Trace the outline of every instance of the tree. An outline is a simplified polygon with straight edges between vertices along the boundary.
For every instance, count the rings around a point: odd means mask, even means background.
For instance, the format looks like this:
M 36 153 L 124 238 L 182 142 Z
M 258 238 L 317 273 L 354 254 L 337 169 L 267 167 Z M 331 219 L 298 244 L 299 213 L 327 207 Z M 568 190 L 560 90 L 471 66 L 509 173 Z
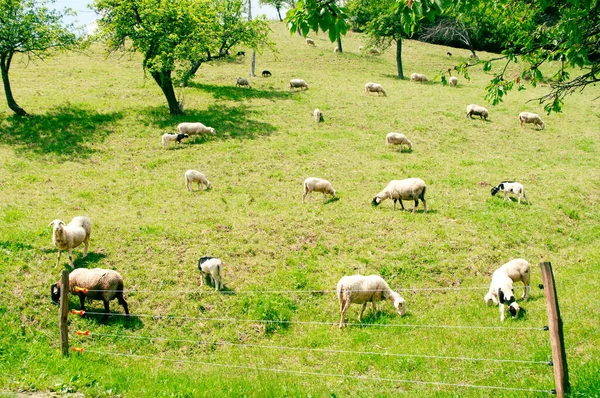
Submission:
M 281 15 L 281 8 L 286 7 L 290 7 L 295 8 L 295 1 L 293 0 L 259 0 L 259 4 L 271 6 L 275 8 L 277 12 L 280 21 L 284 21 Z
M 337 41 L 338 47 L 338 51 L 342 53 L 342 47 L 341 36 L 346 34 L 349 28 L 349 18 L 346 8 L 339 6 L 335 0 L 298 0 L 295 7 L 289 10 L 286 15 L 285 20 L 288 25 L 291 34 L 297 31 L 301 32 L 302 36 L 306 37 L 310 30 L 318 32 L 320 28 L 323 32 L 328 32 L 328 37 L 332 43 Z
M 48 9 L 45 2 L 39 2 L 35 0 L 0 0 L 0 68 L 5 94 L 9 108 L 20 116 L 24 116 L 28 113 L 18 105 L 13 95 L 9 78 L 9 71 L 15 54 L 25 54 L 28 59 L 36 58 L 43 59 L 51 55 L 52 51 L 71 48 L 75 46 L 78 41 L 75 34 L 63 24 L 62 19 L 64 15 L 70 14 L 69 10 L 62 12 Z
M 459 43 L 463 46 L 470 50 L 473 57 L 477 57 L 469 30 L 462 19 L 455 18 L 447 15 L 446 17 L 440 18 L 431 25 L 423 27 L 423 34 L 418 38 L 421 40 L 434 43 L 442 43 L 446 45 L 451 45 L 455 43 Z

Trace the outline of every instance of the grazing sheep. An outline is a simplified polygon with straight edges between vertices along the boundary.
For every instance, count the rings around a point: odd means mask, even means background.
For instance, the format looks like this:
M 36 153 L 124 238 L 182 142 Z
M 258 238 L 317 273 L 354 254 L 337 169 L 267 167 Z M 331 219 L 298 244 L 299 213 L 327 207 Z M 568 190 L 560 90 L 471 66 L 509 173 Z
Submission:
M 221 260 L 217 258 L 213 257 L 201 257 L 198 262 L 198 268 L 201 273 L 201 286 L 203 286 L 206 275 L 209 275 L 214 286 L 216 291 L 220 290 L 223 286 L 222 277 L 222 268 L 223 264 Z
M 375 48 L 371 48 L 370 50 L 369 48 L 368 54 L 371 55 L 380 55 L 380 51 L 379 50 Z
M 511 279 L 514 282 L 522 281 L 524 285 L 524 292 L 522 298 L 526 302 L 528 299 L 530 291 L 530 266 L 529 262 L 520 258 L 509 261 L 496 270 L 501 271 L 507 274 Z M 489 293 L 484 297 L 484 300 L 489 307 L 493 303 L 497 303 L 494 300 L 494 296 Z
M 236 55 L 239 56 L 245 56 L 245 52 L 243 51 L 238 51 Z
M 325 203 L 327 198 L 327 193 L 335 197 L 336 196 L 336 192 L 333 188 L 330 182 L 324 179 L 319 178 L 309 177 L 303 182 L 304 191 L 302 199 L 302 203 L 304 203 L 305 198 L 308 194 L 309 201 L 312 202 L 311 192 L 319 192 L 323 193 L 323 203 Z
M 469 59 L 477 61 L 479 61 L 479 57 L 476 55 L 472 53 L 469 55 Z
M 487 120 L 489 113 L 487 109 L 481 106 L 473 104 L 471 104 L 466 107 L 467 112 L 466 116 L 471 118 L 472 119 L 474 114 L 480 116 L 480 119 L 484 119 Z
M 449 85 L 452 86 L 457 86 L 458 82 L 458 81 L 457 77 L 453 76 L 452 75 L 449 79 Z
M 316 47 L 316 44 L 314 40 L 310 38 L 306 38 L 306 43 L 307 45 Z
M 372 205 L 377 206 L 385 199 L 393 199 L 394 203 L 394 209 L 395 211 L 397 201 L 399 201 L 403 211 L 405 209 L 403 205 L 403 200 L 415 200 L 415 206 L 413 209 L 413 213 L 415 213 L 417 208 L 419 198 L 423 202 L 425 214 L 427 211 L 426 202 L 425 198 L 426 186 L 425 182 L 421 179 L 417 178 L 410 178 L 402 180 L 393 180 L 387 185 L 385 189 L 372 198 Z
M 500 304 L 500 320 L 505 321 L 505 304 L 508 305 L 508 310 L 513 318 L 515 318 L 520 310 L 519 306 L 515 301 L 513 285 L 513 281 L 510 276 L 506 273 L 504 269 L 501 268 L 493 272 L 492 279 L 488 293 L 484 298 L 485 303 L 491 306 L 491 303 Z
M 69 250 L 69 264 L 73 270 L 74 269 L 72 252 L 73 248 L 78 247 L 82 242 L 85 245 L 82 259 L 86 257 L 88 251 L 92 225 L 91 221 L 86 216 L 78 216 L 73 218 L 67 226 L 63 221 L 56 219 L 54 220 L 48 225 L 53 227 L 52 243 L 58 248 L 57 262 L 56 265 L 58 267 L 62 250 Z
M 272 73 L 271 72 L 267 70 L 263 70 L 262 73 L 262 77 L 271 77 L 272 75 Z
M 412 73 L 410 79 L 411 81 L 428 82 L 428 78 L 425 75 L 417 73 Z
M 120 305 L 123 306 L 126 316 L 130 316 L 127 303 L 123 297 L 123 293 L 124 285 L 122 276 L 117 272 L 112 270 L 97 268 L 91 269 L 79 268 L 72 271 L 69 275 L 69 293 L 79 296 L 81 310 L 85 311 L 85 299 L 92 300 L 102 300 L 104 304 L 104 318 L 107 317 L 110 311 L 109 304 L 110 300 L 117 298 Z M 60 298 L 61 282 L 59 281 L 51 286 L 51 297 L 54 302 L 58 302 Z M 87 289 L 87 291 L 75 291 L 76 287 Z
M 300 79 L 294 79 L 290 80 L 290 90 L 294 89 L 295 88 L 299 88 L 302 90 L 303 88 L 308 89 L 308 85 L 304 80 Z
M 249 80 L 245 78 L 241 77 L 238 77 L 236 83 L 236 87 L 240 86 L 238 87 L 246 86 L 251 89 L 251 85 Z
M 501 190 L 504 194 L 504 200 L 509 200 L 508 195 L 509 193 L 513 193 L 518 196 L 518 204 L 520 204 L 521 199 L 523 196 L 528 203 L 530 203 L 524 191 L 524 188 L 522 184 L 517 182 L 511 181 L 503 181 L 496 186 L 492 187 L 491 192 L 492 196 L 495 196 Z
M 192 193 L 193 188 L 192 183 L 198 183 L 198 190 L 201 190 L 203 183 L 206 187 L 206 190 L 210 189 L 211 185 L 203 173 L 195 170 L 187 170 L 185 174 L 185 180 L 187 189 Z
M 519 115 L 519 119 L 521 123 L 522 128 L 524 123 L 528 124 L 533 123 L 534 127 L 539 126 L 541 130 L 545 128 L 545 125 L 540 116 L 534 113 L 526 112 L 521 112 Z
M 447 52 L 446 56 L 447 55 L 449 57 L 453 56 L 452 55 L 452 53 L 451 52 Z
M 198 122 L 194 123 L 188 122 L 180 123 L 177 127 L 178 133 L 183 134 L 195 135 L 204 134 L 209 134 L 215 135 L 216 133 L 214 128 L 205 126 L 204 124 Z
M 393 304 L 398 314 L 402 317 L 406 312 L 406 301 L 396 292 L 392 290 L 384 279 L 377 275 L 361 276 L 363 275 L 354 275 L 352 276 L 345 276 L 340 279 L 337 285 L 337 294 L 340 305 L 341 318 L 339 327 L 343 329 L 345 314 L 352 303 L 363 304 L 358 320 L 360 323 L 363 314 L 368 302 L 372 302 L 373 314 L 377 312 L 376 303 L 385 299 L 389 299 Z
M 366 95 L 371 95 L 368 93 L 375 92 L 376 92 L 378 96 L 381 92 L 384 96 L 388 96 L 385 90 L 381 85 L 376 83 L 368 82 L 365 86 L 365 91 Z
M 318 123 L 322 121 L 323 119 L 323 114 L 318 108 L 313 111 L 313 117 L 315 121 L 316 122 Z
M 363 46 L 359 46 L 358 51 L 358 52 L 362 52 L 363 50 Z
M 162 139 L 161 141 L 164 148 L 164 149 L 168 149 L 169 145 L 169 142 L 173 141 L 177 141 L 177 143 L 181 143 L 181 140 L 185 138 L 189 138 L 189 134 L 182 134 L 176 133 L 178 134 L 172 134 L 166 133 L 162 135 Z
M 412 144 L 407 138 L 404 134 L 392 132 L 391 132 L 386 135 L 386 145 L 400 145 L 400 151 L 404 150 L 403 149 L 403 145 L 407 145 L 409 149 L 412 149 Z

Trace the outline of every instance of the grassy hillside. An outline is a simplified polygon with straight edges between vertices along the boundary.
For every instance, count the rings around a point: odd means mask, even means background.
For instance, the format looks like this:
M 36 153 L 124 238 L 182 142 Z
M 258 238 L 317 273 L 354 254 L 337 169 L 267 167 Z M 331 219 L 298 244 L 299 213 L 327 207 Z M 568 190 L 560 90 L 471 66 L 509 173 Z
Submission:
M 80 392 L 90 396 L 386 396 L 407 391 L 412 396 L 544 396 L 548 394 L 436 385 L 442 383 L 540 390 L 553 389 L 552 369 L 545 364 L 496 362 L 435 358 L 431 356 L 510 359 L 543 362 L 550 358 L 544 297 L 535 286 L 542 280 L 537 263 L 550 260 L 555 270 L 573 390 L 588 396 L 598 394 L 600 294 L 598 131 L 600 116 L 595 88 L 570 97 L 562 114 L 545 116 L 541 105 L 526 101 L 546 92 L 547 86 L 511 93 L 501 105 L 491 108 L 483 99 L 487 76 L 477 68 L 455 88 L 396 80 L 393 50 L 376 57 L 360 55 L 361 36 L 350 34 L 343 43 L 347 53 L 337 55 L 324 36 L 316 36 L 317 48 L 307 48 L 302 37 L 289 36 L 282 24 L 272 25 L 278 52 L 257 55 L 257 71 L 271 70 L 273 78 L 252 78 L 252 89 L 235 88 L 235 78 L 249 74 L 250 57 L 204 65 L 189 88 L 177 88 L 185 100 L 186 116 L 171 117 L 159 88 L 142 71 L 139 56 L 127 54 L 106 55 L 99 47 L 89 55 L 69 53 L 42 63 L 16 63 L 11 73 L 16 100 L 34 116 L 16 119 L 3 106 L 0 115 L 0 265 L 4 276 L 0 282 L 0 391 Z M 117 269 L 124 276 L 132 319 L 125 320 L 116 301 L 110 303 L 113 316 L 104 324 L 98 316 L 70 317 L 71 344 L 88 350 L 63 359 L 58 348 L 57 307 L 50 302 L 49 286 L 57 280 L 69 257 L 63 254 L 59 269 L 48 223 L 57 217 L 67 222 L 79 214 L 92 219 L 91 254 L 81 260 L 82 247 L 75 249 L 76 267 Z M 399 318 L 388 301 L 375 316 L 367 309 L 362 325 L 338 330 L 339 308 L 334 292 L 308 292 L 334 289 L 341 275 L 379 273 L 407 300 L 408 315 Z M 485 307 L 482 299 L 494 268 L 518 256 L 531 262 L 534 289 L 521 317 L 500 323 L 498 309 Z M 374 209 L 370 200 L 391 180 L 418 176 L 426 181 L 428 213 L 393 212 L 391 200 Z M 403 45 L 406 75 L 416 71 L 431 77 L 469 54 L 453 48 L 453 59 L 446 58 L 448 48 L 409 41 Z M 182 121 L 200 121 L 217 129 L 216 137 L 192 139 L 165 152 L 159 138 Z M 217 294 L 201 283 L 196 261 L 203 255 L 219 256 L 224 262 L 225 293 Z M 331 180 L 340 198 L 323 204 L 318 193 L 312 203 L 301 204 L 302 181 L 311 175 Z M 524 183 L 530 203 L 520 205 L 490 196 L 490 185 L 510 178 Z M 188 193 L 183 176 L 187 168 L 203 171 L 214 186 L 210 191 Z M 401 153 L 385 146 L 385 135 L 392 130 L 405 133 L 413 143 L 413 151 Z M 525 109 L 542 115 L 547 129 L 521 128 L 516 115 Z M 474 102 L 490 108 L 490 121 L 465 119 L 465 106 Z M 369 80 L 385 86 L 388 97 L 366 96 L 362 89 Z M 303 77 L 311 89 L 290 94 L 288 80 Z M 325 122 L 317 125 L 310 116 L 316 106 L 324 112 Z M 360 307 L 352 305 L 347 320 L 355 323 Z M 76 329 L 94 333 L 86 339 L 75 335 Z M 94 302 L 88 310 L 102 312 L 102 303 Z M 382 353 L 416 355 L 412 357 L 376 355 Z M 78 300 L 71 297 L 71 307 L 79 308 Z M 451 287 L 457 290 L 425 290 Z

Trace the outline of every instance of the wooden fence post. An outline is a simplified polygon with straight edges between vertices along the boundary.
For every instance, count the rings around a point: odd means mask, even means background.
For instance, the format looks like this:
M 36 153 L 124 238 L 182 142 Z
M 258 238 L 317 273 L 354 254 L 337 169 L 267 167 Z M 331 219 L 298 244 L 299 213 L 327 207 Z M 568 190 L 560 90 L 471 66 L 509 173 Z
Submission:
M 558 303 L 551 264 L 550 262 L 541 262 L 540 266 L 542 273 L 542 277 L 544 293 L 546 300 L 548 323 L 548 328 L 552 352 L 553 366 L 557 397 L 561 398 L 570 391 L 570 387 L 565 349 L 564 344 L 563 326 Z
M 61 351 L 63 355 L 68 355 L 69 351 L 68 336 L 68 309 L 69 287 L 69 270 L 62 270 L 61 275 L 60 305 L 59 314 L 60 342 Z

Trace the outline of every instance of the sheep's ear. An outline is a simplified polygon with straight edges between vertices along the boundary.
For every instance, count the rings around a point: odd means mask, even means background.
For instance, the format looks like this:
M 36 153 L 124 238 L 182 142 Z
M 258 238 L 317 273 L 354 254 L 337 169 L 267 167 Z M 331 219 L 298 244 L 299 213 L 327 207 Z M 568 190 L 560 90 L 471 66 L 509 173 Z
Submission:
M 503 304 L 505 303 L 505 299 L 504 294 L 501 289 L 498 289 L 498 295 L 500 303 Z

